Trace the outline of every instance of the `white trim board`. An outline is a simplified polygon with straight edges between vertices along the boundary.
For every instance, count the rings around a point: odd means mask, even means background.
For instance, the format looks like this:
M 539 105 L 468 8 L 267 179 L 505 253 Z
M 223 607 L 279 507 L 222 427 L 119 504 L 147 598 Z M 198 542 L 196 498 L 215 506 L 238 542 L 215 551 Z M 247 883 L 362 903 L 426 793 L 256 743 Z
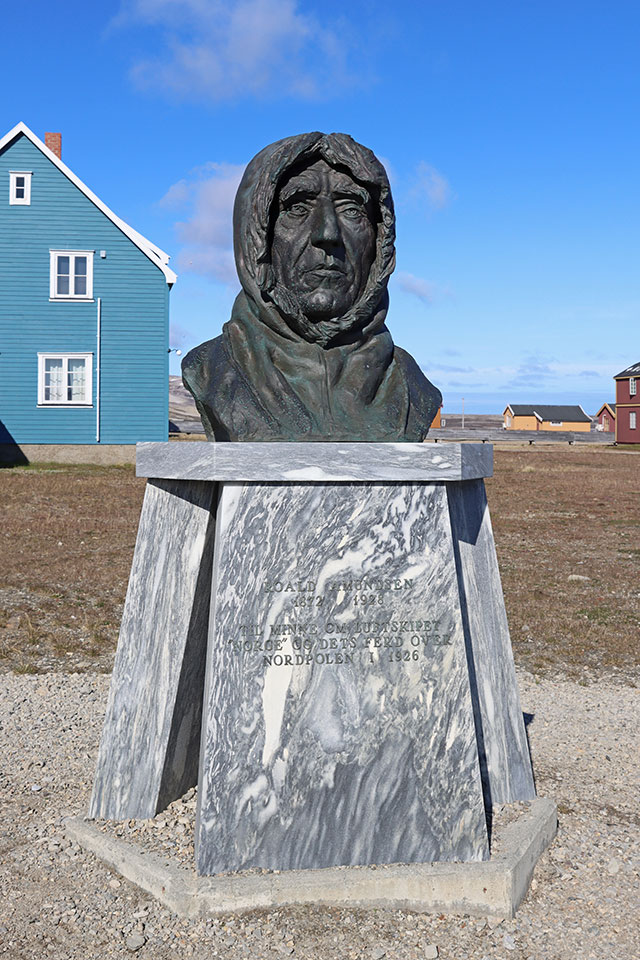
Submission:
M 46 146 L 24 123 L 20 122 L 9 131 L 0 141 L 0 152 L 20 134 L 24 135 L 105 215 L 161 270 L 165 277 L 167 284 L 172 285 L 177 279 L 176 273 L 168 267 L 169 255 L 139 233 L 133 228 L 118 217 L 63 163 L 61 159 Z

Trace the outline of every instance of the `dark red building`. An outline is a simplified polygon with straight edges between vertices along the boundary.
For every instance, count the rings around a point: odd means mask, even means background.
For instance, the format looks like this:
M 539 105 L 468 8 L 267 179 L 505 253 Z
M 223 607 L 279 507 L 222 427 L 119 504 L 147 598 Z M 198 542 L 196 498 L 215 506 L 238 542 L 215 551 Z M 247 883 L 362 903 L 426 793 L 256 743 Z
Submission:
M 598 411 L 596 415 L 596 420 L 603 432 L 615 433 L 616 413 L 616 403 L 604 403 Z
M 616 413 L 615 438 L 617 443 L 640 443 L 640 361 L 622 371 L 614 377 L 616 384 Z

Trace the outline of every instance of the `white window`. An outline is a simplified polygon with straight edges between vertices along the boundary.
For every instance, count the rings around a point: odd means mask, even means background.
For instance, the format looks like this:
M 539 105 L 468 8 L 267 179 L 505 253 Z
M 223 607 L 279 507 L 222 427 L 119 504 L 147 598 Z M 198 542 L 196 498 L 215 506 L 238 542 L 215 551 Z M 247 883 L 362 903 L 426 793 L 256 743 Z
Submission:
M 631 411 L 629 417 L 629 425 L 630 429 L 636 429 L 636 413 L 635 411 Z
M 10 171 L 10 197 L 9 199 L 10 205 L 30 205 L 31 189 L 31 179 L 32 173 L 25 171 Z
M 86 406 L 92 404 L 92 353 L 38 353 L 38 404 L 45 406 L 49 405 L 64 406 Z
M 631 377 L 629 381 L 629 392 L 631 396 L 636 395 L 637 391 L 637 385 L 636 378 Z
M 561 426 L 563 425 L 563 421 L 555 421 L 551 420 L 550 423 L 550 425 L 555 426 Z
M 50 299 L 55 300 L 91 300 L 93 296 L 93 251 L 74 251 L 52 250 L 50 254 Z

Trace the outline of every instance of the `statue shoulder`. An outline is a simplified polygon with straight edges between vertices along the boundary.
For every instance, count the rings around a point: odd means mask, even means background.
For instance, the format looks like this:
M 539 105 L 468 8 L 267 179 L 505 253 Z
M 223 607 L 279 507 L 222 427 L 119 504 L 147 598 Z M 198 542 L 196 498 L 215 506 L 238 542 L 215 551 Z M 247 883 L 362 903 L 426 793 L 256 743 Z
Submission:
M 197 399 L 208 391 L 209 385 L 216 380 L 216 375 L 222 365 L 227 365 L 228 361 L 222 335 L 220 336 L 207 341 L 192 349 L 184 358 L 182 362 L 182 378 L 185 385 Z
M 439 389 L 428 380 L 415 360 L 411 355 L 401 347 L 394 346 L 394 359 L 398 362 L 410 385 L 415 390 L 429 398 L 430 403 L 436 403 L 438 407 L 442 402 L 442 395 Z
M 428 429 L 442 404 L 442 395 L 439 389 L 428 380 L 415 360 L 408 352 L 396 346 L 394 350 L 394 359 L 401 369 L 408 388 L 409 398 L 409 415 L 407 429 L 408 436 L 414 435 L 414 439 L 423 441 L 427 434 Z

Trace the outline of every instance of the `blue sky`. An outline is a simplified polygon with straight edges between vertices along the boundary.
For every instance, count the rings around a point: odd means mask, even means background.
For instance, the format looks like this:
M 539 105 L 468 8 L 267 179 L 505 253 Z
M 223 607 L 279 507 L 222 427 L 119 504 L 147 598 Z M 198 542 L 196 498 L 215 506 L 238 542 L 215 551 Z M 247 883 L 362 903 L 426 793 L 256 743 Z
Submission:
M 120 216 L 168 252 L 179 278 L 171 294 L 172 345 L 184 350 L 220 333 L 238 289 L 231 253 L 230 218 L 234 191 L 244 165 L 264 144 L 312 129 L 347 132 L 376 152 L 390 172 L 397 210 L 397 268 L 390 285 L 389 329 L 443 392 L 445 412 L 473 411 L 500 412 L 508 402 L 580 402 L 591 413 L 614 396 L 612 375 L 640 358 L 640 6 L 633 2 L 459 2 L 455 0 L 316 2 L 304 0 L 126 0 L 122 3 L 35 2 L 3 11 L 2 134 L 22 119 L 39 137 L 47 130 L 62 131 L 63 160 Z

